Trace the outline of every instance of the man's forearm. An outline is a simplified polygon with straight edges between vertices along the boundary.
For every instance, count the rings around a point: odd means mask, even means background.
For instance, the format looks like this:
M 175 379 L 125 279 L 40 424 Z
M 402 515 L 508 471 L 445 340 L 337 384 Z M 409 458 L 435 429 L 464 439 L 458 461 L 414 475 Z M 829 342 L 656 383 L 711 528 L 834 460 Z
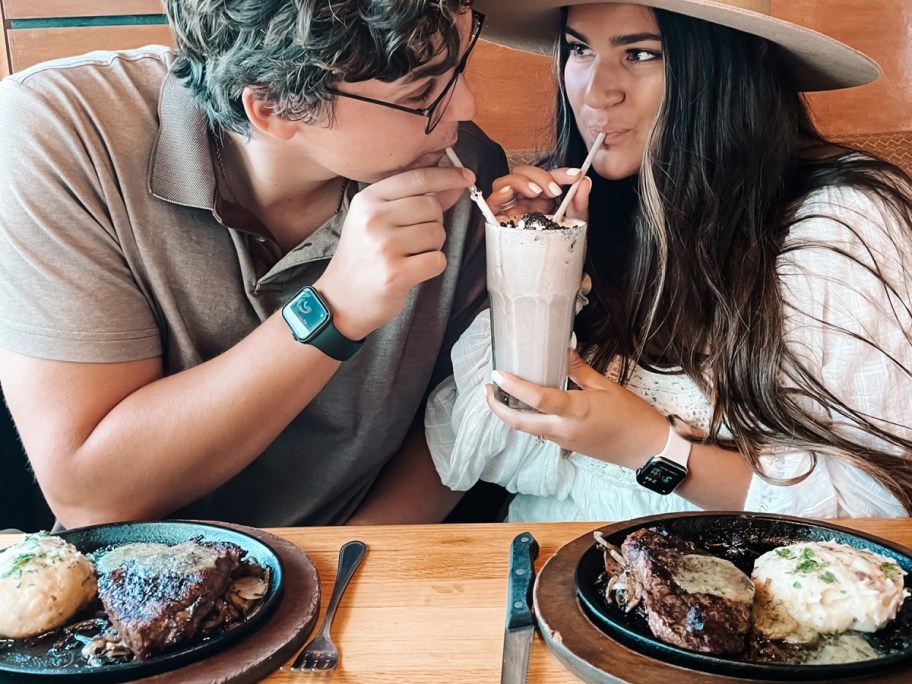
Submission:
M 236 346 L 216 358 L 185 371 L 140 386 L 112 406 L 85 411 L 84 417 L 72 418 L 67 403 L 86 405 L 106 400 L 93 397 L 90 365 L 64 364 L 61 377 L 46 378 L 47 392 L 24 392 L 12 398 L 26 447 L 49 503 L 63 524 L 70 526 L 113 520 L 159 518 L 217 488 L 249 465 L 321 390 L 340 364 L 315 349 L 295 342 L 280 318 L 273 316 Z M 41 429 L 40 420 L 49 416 L 72 422 L 59 431 Z M 5 370 L 11 386 L 29 381 Z M 100 414 L 96 424 L 78 424 Z M 42 406 L 38 403 L 59 402 L 59 407 Z M 71 388 L 64 396 L 59 396 L 61 387 Z

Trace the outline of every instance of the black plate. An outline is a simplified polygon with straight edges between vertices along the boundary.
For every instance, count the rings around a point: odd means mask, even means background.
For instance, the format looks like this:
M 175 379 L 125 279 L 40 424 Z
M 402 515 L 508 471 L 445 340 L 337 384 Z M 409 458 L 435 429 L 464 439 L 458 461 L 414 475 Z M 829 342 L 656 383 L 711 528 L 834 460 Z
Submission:
M 594 624 L 611 637 L 637 652 L 677 665 L 710 673 L 761 679 L 829 680 L 863 675 L 896 665 L 912 657 L 912 598 L 905 601 L 896 620 L 869 638 L 873 646 L 885 655 L 876 659 L 832 665 L 763 664 L 730 657 L 702 654 L 668 644 L 654 637 L 645 620 L 637 611 L 626 614 L 615 605 L 606 602 L 597 587 L 597 580 L 604 571 L 602 550 L 594 543 L 581 557 L 576 573 L 576 586 L 584 611 Z M 646 527 L 691 541 L 712 554 L 730 560 L 749 576 L 758 556 L 778 546 L 807 541 L 835 541 L 878 553 L 892 559 L 909 573 L 905 578 L 906 587 L 912 591 L 912 551 L 883 539 L 837 526 L 795 517 L 742 513 L 723 514 L 682 513 L 634 520 L 601 529 L 608 541 L 619 547 L 630 533 Z
M 155 542 L 173 545 L 198 538 L 208 542 L 234 542 L 246 552 L 244 560 L 255 560 L 261 567 L 270 569 L 270 586 L 263 601 L 247 620 L 210 639 L 153 658 L 95 666 L 89 666 L 77 651 L 69 653 L 72 657 L 51 656 L 48 651 L 53 639 L 0 640 L 0 673 L 5 673 L 0 679 L 18 681 L 51 678 L 55 680 L 98 682 L 124 681 L 144 677 L 182 666 L 220 651 L 261 625 L 280 603 L 284 589 L 283 569 L 278 555 L 265 543 L 254 537 L 233 529 L 212 524 L 187 521 L 169 521 L 152 523 L 124 523 L 94 526 L 69 530 L 58 534 L 84 553 L 135 542 Z

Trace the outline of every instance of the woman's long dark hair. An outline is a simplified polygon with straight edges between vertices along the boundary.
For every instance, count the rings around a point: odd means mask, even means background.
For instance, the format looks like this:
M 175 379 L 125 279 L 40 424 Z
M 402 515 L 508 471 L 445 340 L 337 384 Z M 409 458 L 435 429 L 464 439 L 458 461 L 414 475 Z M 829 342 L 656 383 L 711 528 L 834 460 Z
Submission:
M 584 357 L 603 373 L 614 359 L 620 358 L 622 382 L 636 363 L 655 370 L 682 369 L 709 397 L 713 410 L 708 441 L 739 450 L 755 472 L 765 477 L 759 454 L 795 450 L 834 455 L 873 475 L 912 512 L 912 444 L 828 391 L 807 362 L 784 344 L 784 307 L 776 263 L 787 249 L 828 249 L 865 264 L 831 245 L 786 245 L 797 211 L 809 194 L 827 186 L 852 186 L 883 204 L 904 226 L 903 242 L 912 240 L 912 204 L 907 193 L 912 180 L 894 165 L 827 142 L 813 126 L 803 98 L 784 76 L 776 46 L 738 31 L 657 9 L 665 62 L 665 94 L 638 179 L 606 181 L 590 170 L 593 184 L 586 269 L 594 281 L 589 304 L 577 318 L 576 331 Z M 559 58 L 558 142 L 552 163 L 578 166 L 587 153 L 566 99 L 563 74 L 569 51 L 562 43 Z M 888 445 L 890 454 L 852 439 L 854 429 L 869 433 Z M 877 276 L 894 303 L 903 300 L 875 268 L 864 265 Z M 889 359 L 908 375 L 912 355 Z M 724 424 L 734 437 L 725 441 L 718 436 Z M 776 483 L 800 482 L 801 477 Z

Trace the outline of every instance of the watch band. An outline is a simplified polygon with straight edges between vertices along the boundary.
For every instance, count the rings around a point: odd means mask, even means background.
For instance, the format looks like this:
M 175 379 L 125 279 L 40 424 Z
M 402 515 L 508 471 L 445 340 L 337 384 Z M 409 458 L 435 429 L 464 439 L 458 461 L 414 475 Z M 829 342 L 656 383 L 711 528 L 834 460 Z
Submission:
M 649 458 L 643 466 L 636 470 L 636 481 L 644 487 L 661 495 L 667 495 L 673 492 L 688 476 L 688 463 L 692 445 L 678 430 L 676 424 L 678 417 L 670 414 L 667 418 L 669 425 L 669 433 L 664 447 L 661 452 Z
M 666 417 L 669 424 L 669 434 L 663 450 L 654 456 L 667 459 L 687 468 L 692 447 L 692 443 L 679 433 L 676 427 L 676 422 L 681 419 L 677 416 L 672 414 Z
M 342 335 L 331 320 L 307 342 L 335 360 L 345 361 L 352 357 L 361 347 L 365 343 L 363 339 L 358 341 L 352 340 Z

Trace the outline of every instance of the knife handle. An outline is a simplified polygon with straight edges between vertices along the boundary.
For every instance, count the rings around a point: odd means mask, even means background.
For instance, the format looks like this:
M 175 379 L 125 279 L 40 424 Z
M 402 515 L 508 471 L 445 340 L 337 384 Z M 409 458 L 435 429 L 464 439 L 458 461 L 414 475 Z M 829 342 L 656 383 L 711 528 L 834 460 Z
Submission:
M 533 562 L 538 555 L 539 545 L 530 532 L 525 532 L 516 536 L 512 542 L 510 556 L 510 572 L 508 580 L 508 610 L 506 624 L 508 630 L 519 629 L 533 625 L 531 606 L 532 589 L 535 574 Z

